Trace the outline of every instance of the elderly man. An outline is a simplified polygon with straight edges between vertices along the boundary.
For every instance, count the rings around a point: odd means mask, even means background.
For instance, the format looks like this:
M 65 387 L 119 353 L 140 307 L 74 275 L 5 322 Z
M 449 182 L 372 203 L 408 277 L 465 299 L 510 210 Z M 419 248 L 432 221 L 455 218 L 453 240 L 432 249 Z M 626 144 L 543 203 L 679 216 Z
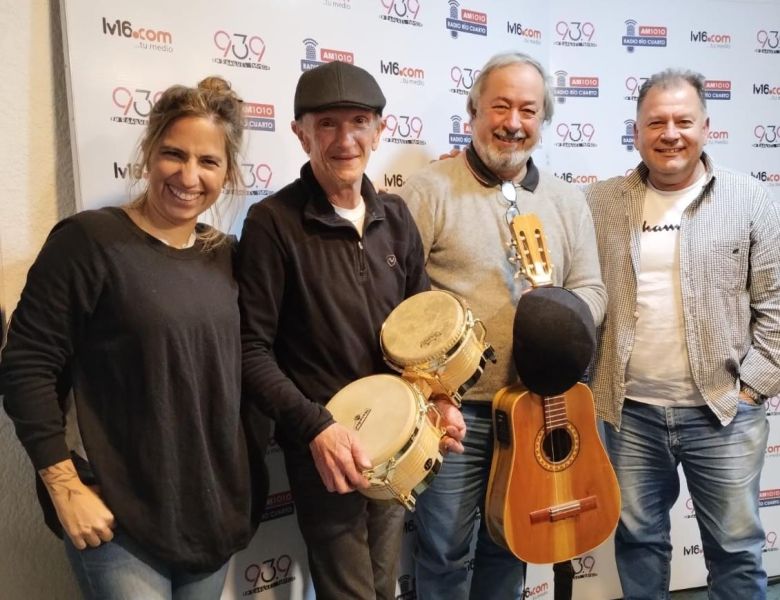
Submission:
M 362 68 L 335 61 L 303 73 L 295 91 L 293 130 L 309 158 L 297 180 L 250 209 L 240 242 L 238 264 L 242 326 L 244 394 L 276 420 L 276 437 L 283 450 L 298 520 L 308 551 L 309 563 L 318 599 L 394 599 L 395 580 L 402 535 L 403 507 L 392 501 L 370 500 L 354 491 L 369 485 L 362 472 L 371 465 L 353 431 L 335 422 L 324 405 L 345 385 L 365 376 L 388 370 L 379 351 L 378 333 L 385 318 L 404 299 L 430 287 L 424 269 L 421 240 L 407 208 L 398 196 L 377 193 L 364 174 L 371 153 L 379 145 L 385 99 L 374 78 Z M 461 414 L 445 400 L 440 408 L 454 419 L 444 443 L 448 449 L 459 450 L 464 431 Z
M 601 279 L 591 215 L 582 193 L 576 188 L 538 170 L 530 157 L 540 138 L 542 123 L 552 120 L 553 102 L 545 69 L 530 56 L 512 53 L 494 56 L 482 70 L 468 97 L 467 109 L 471 118 L 472 144 L 456 158 L 436 162 L 410 177 L 402 192 L 421 232 L 428 275 L 434 288 L 452 291 L 465 299 L 475 313 L 486 324 L 488 336 L 498 355 L 497 365 L 487 367 L 479 382 L 466 394 L 462 410 L 469 432 L 464 455 L 450 457 L 428 490 L 419 498 L 415 515 L 417 527 L 416 574 L 417 595 L 425 600 L 479 598 L 522 599 L 525 565 L 490 539 L 483 521 L 479 529 L 470 588 L 466 561 L 474 531 L 474 519 L 484 503 L 493 446 L 491 401 L 497 390 L 518 381 L 512 360 L 512 327 L 516 303 L 529 284 L 514 277 L 508 220 L 515 213 L 537 213 L 544 227 L 552 257 L 554 285 L 566 286 L 586 302 L 596 323 L 601 322 L 607 298 Z
M 687 71 L 667 70 L 652 76 L 643 84 L 638 97 L 634 144 L 643 160 L 631 174 L 592 185 L 588 195 L 596 227 L 602 268 L 610 299 L 596 362 L 593 384 L 599 415 L 614 427 L 606 427 L 607 446 L 620 483 L 623 507 L 614 545 L 618 568 L 625 598 L 668 598 L 671 553 L 669 512 L 679 493 L 678 464 L 682 464 L 700 528 L 711 599 L 765 598 L 767 577 L 761 563 L 764 535 L 759 517 L 758 488 L 769 430 L 763 400 L 780 392 L 780 207 L 752 177 L 715 167 L 703 149 L 709 129 L 702 75 Z

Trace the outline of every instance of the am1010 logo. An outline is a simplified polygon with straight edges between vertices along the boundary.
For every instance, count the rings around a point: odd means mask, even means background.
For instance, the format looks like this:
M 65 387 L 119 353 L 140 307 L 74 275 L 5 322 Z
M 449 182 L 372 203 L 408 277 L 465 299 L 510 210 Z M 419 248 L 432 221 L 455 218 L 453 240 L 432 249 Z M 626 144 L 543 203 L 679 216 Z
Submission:
M 247 33 L 232 33 L 222 30 L 218 30 L 213 33 L 212 40 L 214 45 L 220 53 L 219 57 L 214 58 L 213 62 L 228 66 L 264 70 L 268 70 L 271 68 L 262 62 L 266 49 L 266 43 L 259 35 Z
M 291 582 L 296 578 L 290 574 L 293 563 L 291 556 L 287 554 L 282 554 L 278 556 L 266 559 L 258 563 L 250 563 L 244 570 L 244 580 L 249 583 L 249 589 L 245 590 L 242 595 L 246 596 L 260 593 L 269 589 Z
M 487 36 L 488 31 L 487 27 L 488 17 L 486 13 L 466 8 L 461 8 L 458 0 L 448 0 L 449 8 L 449 15 L 445 22 L 446 29 L 449 30 L 452 38 L 458 38 L 459 33 L 468 33 L 483 36 Z
M 450 117 L 451 125 L 451 130 L 448 136 L 448 140 L 449 144 L 456 148 L 469 145 L 471 141 L 471 137 L 472 132 L 470 124 L 468 120 L 464 120 L 461 116 L 456 114 Z

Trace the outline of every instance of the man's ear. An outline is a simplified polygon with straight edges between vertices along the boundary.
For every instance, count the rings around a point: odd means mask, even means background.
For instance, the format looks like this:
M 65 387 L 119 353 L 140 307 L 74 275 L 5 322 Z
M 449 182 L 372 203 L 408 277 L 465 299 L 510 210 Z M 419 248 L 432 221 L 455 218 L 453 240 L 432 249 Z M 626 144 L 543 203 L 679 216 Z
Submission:
M 291 121 L 291 129 L 298 139 L 304 151 L 308 156 L 309 153 L 309 147 L 306 136 L 303 130 L 302 124 L 296 120 Z
M 386 127 L 386 121 L 384 117 L 377 116 L 378 123 L 374 137 L 372 141 L 372 151 L 376 151 L 379 145 L 382 133 Z

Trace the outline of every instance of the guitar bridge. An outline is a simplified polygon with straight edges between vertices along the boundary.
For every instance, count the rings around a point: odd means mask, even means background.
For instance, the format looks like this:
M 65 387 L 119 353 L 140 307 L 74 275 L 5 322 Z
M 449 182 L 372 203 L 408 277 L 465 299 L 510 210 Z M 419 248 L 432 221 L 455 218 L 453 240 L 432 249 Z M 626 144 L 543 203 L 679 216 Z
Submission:
M 593 495 L 584 498 L 552 506 L 542 509 L 534 511 L 530 513 L 530 520 L 532 524 L 544 522 L 548 521 L 553 522 L 574 517 L 586 511 L 595 509 L 598 504 L 597 497 Z

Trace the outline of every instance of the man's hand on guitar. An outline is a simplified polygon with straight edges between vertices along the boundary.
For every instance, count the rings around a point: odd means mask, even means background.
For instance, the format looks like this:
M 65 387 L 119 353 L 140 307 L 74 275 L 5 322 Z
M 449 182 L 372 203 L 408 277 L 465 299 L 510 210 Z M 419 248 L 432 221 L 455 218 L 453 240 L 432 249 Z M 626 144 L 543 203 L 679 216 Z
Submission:
M 361 472 L 372 467 L 371 462 L 361 446 L 359 441 L 352 431 L 337 423 L 333 423 L 317 435 L 309 444 L 316 467 L 325 486 L 328 491 L 343 494 L 359 489 L 369 488 L 370 483 Z
M 447 452 L 464 453 L 464 448 L 462 441 L 466 434 L 466 425 L 461 412 L 459 408 L 453 404 L 446 395 L 441 394 L 436 396 L 431 400 L 441 415 L 441 421 L 440 426 L 445 432 L 440 442 L 440 449 L 445 455 Z

